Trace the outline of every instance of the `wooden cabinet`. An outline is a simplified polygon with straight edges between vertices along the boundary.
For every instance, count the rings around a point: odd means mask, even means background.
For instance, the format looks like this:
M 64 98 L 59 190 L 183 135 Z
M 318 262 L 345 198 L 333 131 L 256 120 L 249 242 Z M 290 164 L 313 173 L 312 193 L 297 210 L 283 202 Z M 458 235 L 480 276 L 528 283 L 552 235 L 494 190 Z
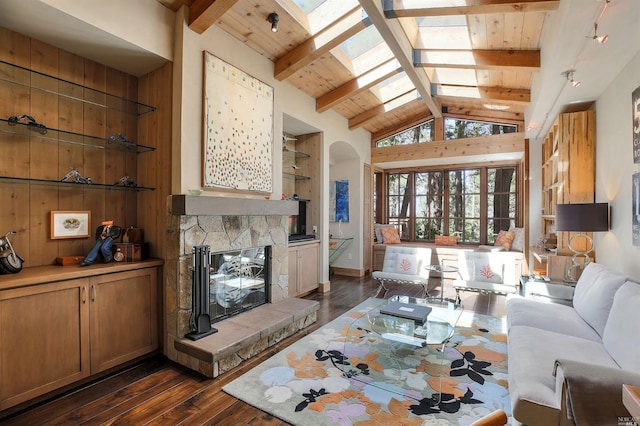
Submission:
M 89 276 L 69 279 L 61 275 L 59 281 L 44 283 L 38 281 L 55 279 L 54 267 L 33 268 L 22 272 L 25 276 L 2 277 L 0 288 L 15 287 L 0 291 L 0 411 L 88 377 L 158 349 L 157 278 L 157 266 L 136 269 L 132 264 L 87 269 L 74 268 L 74 272 L 64 273 L 72 276 L 84 273 Z M 122 272 L 104 273 L 104 268 Z M 150 265 L 162 262 L 149 261 Z
M 0 292 L 0 407 L 1 410 L 89 376 L 90 372 L 89 341 L 89 302 L 88 291 L 89 279 L 78 279 L 55 283 L 15 289 Z
M 158 348 L 157 283 L 157 275 L 155 267 L 141 270 L 131 271 L 115 274 L 108 274 L 91 278 L 91 314 L 90 318 L 91 330 L 91 373 L 100 372 L 152 351 Z
M 561 204 L 584 203 L 593 203 L 595 199 L 595 110 L 559 114 L 542 144 L 542 233 L 549 241 L 557 240 L 558 253 L 568 253 L 568 241 L 572 234 L 568 232 L 556 233 L 554 225 L 556 205 Z M 537 268 L 542 266 L 539 261 L 533 266 Z
M 288 275 L 289 279 L 288 288 L 288 293 L 289 297 L 294 297 L 306 294 L 318 288 L 319 257 L 319 241 L 315 241 L 293 244 L 289 246 L 288 257 Z

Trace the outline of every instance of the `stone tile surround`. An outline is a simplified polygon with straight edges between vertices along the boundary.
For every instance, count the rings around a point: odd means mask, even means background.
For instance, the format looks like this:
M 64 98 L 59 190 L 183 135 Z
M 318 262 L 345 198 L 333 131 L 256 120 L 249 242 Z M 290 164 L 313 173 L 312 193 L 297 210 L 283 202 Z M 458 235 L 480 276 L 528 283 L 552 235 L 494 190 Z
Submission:
M 314 322 L 317 308 L 309 310 L 305 303 L 297 305 L 297 310 L 292 311 L 287 319 L 280 318 L 277 309 L 273 305 L 288 299 L 288 215 L 297 214 L 298 204 L 293 201 L 279 201 L 217 197 L 176 195 L 168 197 L 168 210 L 170 214 L 164 275 L 164 326 L 165 332 L 164 353 L 170 359 L 213 378 L 233 365 L 233 361 L 222 362 L 228 367 L 219 368 L 221 354 L 236 359 L 254 355 L 269 346 Z M 260 329 L 245 330 L 246 338 L 242 338 L 242 333 L 235 333 L 237 342 L 223 341 L 223 335 L 219 332 L 200 340 L 203 346 L 215 349 L 233 347 L 246 353 L 220 354 L 212 353 L 209 358 L 201 352 L 188 349 L 194 347 L 180 341 L 189 330 L 191 306 L 193 247 L 197 245 L 209 245 L 212 252 L 233 250 L 248 247 L 271 246 L 272 256 L 270 303 L 258 308 L 275 322 L 266 321 Z M 225 329 L 237 324 L 249 311 L 222 322 L 229 322 Z M 259 339 L 255 340 L 255 330 L 258 330 Z M 217 335 L 219 343 L 214 343 Z M 255 347 L 257 341 L 263 342 Z

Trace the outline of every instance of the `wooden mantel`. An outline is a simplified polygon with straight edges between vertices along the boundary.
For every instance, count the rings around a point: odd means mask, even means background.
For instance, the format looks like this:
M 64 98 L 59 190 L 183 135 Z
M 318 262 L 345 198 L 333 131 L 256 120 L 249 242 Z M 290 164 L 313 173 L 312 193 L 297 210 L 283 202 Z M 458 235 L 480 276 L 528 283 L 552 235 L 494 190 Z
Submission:
M 181 215 L 196 216 L 200 215 L 209 216 L 268 216 L 275 215 L 286 216 L 298 214 L 298 202 L 290 200 L 274 200 L 247 198 L 218 197 L 202 195 L 203 196 L 191 196 L 190 195 L 171 195 L 169 198 L 170 214 L 175 215 Z

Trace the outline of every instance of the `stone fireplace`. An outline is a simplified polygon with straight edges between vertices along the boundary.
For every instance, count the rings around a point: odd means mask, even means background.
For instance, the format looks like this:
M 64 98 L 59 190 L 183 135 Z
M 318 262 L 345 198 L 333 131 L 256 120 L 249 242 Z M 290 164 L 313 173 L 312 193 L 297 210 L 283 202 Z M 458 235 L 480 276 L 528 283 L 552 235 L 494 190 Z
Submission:
M 271 257 L 271 265 L 269 275 L 268 303 L 274 304 L 288 299 L 288 252 L 287 243 L 288 217 L 297 213 L 298 204 L 293 201 L 283 201 L 199 196 L 173 195 L 168 198 L 168 210 L 170 214 L 170 224 L 167 237 L 168 253 L 165 268 L 165 334 L 164 351 L 168 358 L 212 377 L 216 376 L 216 372 L 204 371 L 216 367 L 204 366 L 191 356 L 176 349 L 176 345 L 181 348 L 183 337 L 188 333 L 192 308 L 191 292 L 192 282 L 193 248 L 196 246 L 209 245 L 211 252 L 222 252 L 254 247 L 270 247 Z M 205 339 L 220 339 L 217 333 Z M 250 314 L 242 312 L 238 317 Z M 255 310 L 263 308 L 269 305 L 264 305 Z

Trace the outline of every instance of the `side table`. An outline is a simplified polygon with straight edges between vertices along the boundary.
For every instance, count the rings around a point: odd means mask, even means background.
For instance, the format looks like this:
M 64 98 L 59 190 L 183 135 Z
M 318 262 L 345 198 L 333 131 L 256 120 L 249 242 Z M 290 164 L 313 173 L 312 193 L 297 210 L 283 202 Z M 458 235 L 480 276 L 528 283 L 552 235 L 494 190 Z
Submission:
M 520 281 L 522 291 L 521 293 L 524 297 L 548 303 L 557 303 L 572 306 L 575 287 L 575 283 L 567 283 L 559 281 L 547 281 L 529 276 L 522 275 Z
M 439 273 L 440 277 L 441 290 L 440 301 L 442 302 L 444 299 L 444 273 L 457 273 L 460 275 L 458 267 L 453 265 L 433 264 L 434 265 L 429 265 L 425 267 L 428 271 Z

